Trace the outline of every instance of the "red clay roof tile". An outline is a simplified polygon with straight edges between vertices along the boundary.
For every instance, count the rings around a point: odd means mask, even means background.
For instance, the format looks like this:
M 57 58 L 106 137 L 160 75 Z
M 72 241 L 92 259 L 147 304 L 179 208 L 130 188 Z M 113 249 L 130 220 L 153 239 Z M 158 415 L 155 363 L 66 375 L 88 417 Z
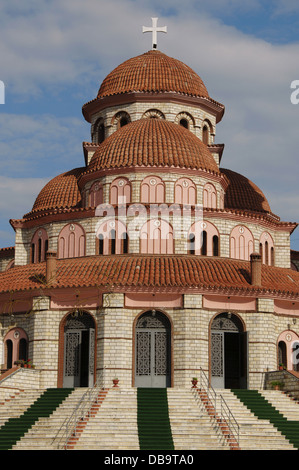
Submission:
M 89 173 L 97 170 L 124 167 L 144 167 L 155 166 L 194 169 L 203 169 L 214 173 L 219 174 L 219 169 L 212 155 L 206 146 L 193 133 L 179 125 L 172 123 L 162 119 L 142 119 L 128 124 L 115 132 L 100 145 L 94 154 L 90 162 L 87 172 Z
M 190 289 L 236 289 L 242 291 L 254 291 L 256 288 L 250 284 L 250 262 L 221 258 L 186 256 L 124 255 L 122 256 L 96 256 L 57 260 L 57 288 L 99 287 L 110 291 L 116 288 L 126 289 L 130 287 L 143 288 L 179 288 L 183 291 Z M 7 271 L 0 273 L 0 293 L 14 291 L 20 291 L 45 288 L 46 263 L 14 267 Z M 299 298 L 299 273 L 292 270 L 262 265 L 262 291 L 269 293 L 287 293 Z
M 254 183 L 244 176 L 231 170 L 220 168 L 221 173 L 225 174 L 229 182 L 229 184 L 225 196 L 225 208 L 236 209 L 240 209 L 261 212 L 271 213 L 270 206 L 264 194 Z
M 210 98 L 207 90 L 201 78 L 188 66 L 176 59 L 172 58 L 157 50 L 153 50 L 139 56 L 129 59 L 118 66 L 110 73 L 106 77 L 102 83 L 98 93 L 97 97 L 101 98 L 118 94 L 137 92 L 173 92 L 191 96 Z
M 86 167 L 77 168 L 59 175 L 55 177 L 45 185 L 38 195 L 31 211 L 23 217 L 26 218 L 42 211 L 46 211 L 54 209 L 64 209 L 77 207 L 81 200 L 81 196 L 77 182 L 79 177 L 85 168 Z

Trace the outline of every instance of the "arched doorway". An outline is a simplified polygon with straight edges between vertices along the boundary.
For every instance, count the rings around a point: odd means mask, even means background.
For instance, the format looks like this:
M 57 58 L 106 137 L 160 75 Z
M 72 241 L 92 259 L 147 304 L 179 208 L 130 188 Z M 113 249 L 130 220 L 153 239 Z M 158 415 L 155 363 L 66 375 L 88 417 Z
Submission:
M 171 386 L 171 326 L 167 316 L 158 311 L 152 310 L 142 314 L 137 321 L 135 329 L 135 386 L 139 387 L 162 388 Z
M 211 383 L 214 388 L 247 388 L 247 334 L 244 330 L 242 322 L 237 315 L 226 313 L 222 313 L 214 318 L 211 325 Z
M 64 358 L 63 381 L 63 387 L 91 387 L 94 385 L 95 355 L 95 324 L 92 316 L 86 312 L 76 311 L 67 316 L 64 326 Z

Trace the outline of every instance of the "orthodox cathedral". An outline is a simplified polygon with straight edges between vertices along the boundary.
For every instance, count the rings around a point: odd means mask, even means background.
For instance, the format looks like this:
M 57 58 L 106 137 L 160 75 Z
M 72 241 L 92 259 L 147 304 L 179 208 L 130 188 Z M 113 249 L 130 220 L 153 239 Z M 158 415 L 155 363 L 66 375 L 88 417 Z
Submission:
M 277 370 L 280 363 L 290 371 L 298 371 L 296 351 L 299 344 L 299 253 L 290 250 L 290 236 L 298 224 L 283 221 L 273 213 L 263 191 L 245 176 L 222 166 L 224 145 L 215 143 L 216 126 L 223 119 L 225 107 L 211 97 L 200 76 L 186 64 L 158 50 L 155 35 L 159 29 L 153 24 L 153 48 L 123 62 L 104 78 L 95 98 L 82 107 L 84 119 L 90 124 L 91 136 L 83 145 L 83 161 L 81 166 L 54 177 L 38 194 L 32 208 L 19 220 L 10 220 L 15 233 L 15 247 L 0 248 L 0 360 L 2 373 L 29 359 L 39 372 L 40 387 L 92 387 L 100 376 L 108 386 L 118 377 L 120 387 L 190 387 L 192 378 L 204 371 L 215 388 L 260 388 L 265 371 Z

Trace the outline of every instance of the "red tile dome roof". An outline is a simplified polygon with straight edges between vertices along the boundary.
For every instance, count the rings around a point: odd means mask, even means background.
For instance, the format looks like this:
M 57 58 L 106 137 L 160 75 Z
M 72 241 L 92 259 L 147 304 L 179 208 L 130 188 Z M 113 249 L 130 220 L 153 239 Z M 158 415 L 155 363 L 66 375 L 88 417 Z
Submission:
M 30 215 L 43 211 L 76 207 L 81 202 L 81 196 L 77 182 L 79 177 L 85 168 L 77 168 L 59 175 L 55 177 L 44 186 L 37 197 L 33 206 L 32 211 L 24 216 L 25 218 Z
M 206 170 L 219 174 L 219 169 L 212 155 L 205 144 L 201 140 L 188 130 L 181 126 L 165 120 L 157 118 L 142 119 L 128 124 L 116 131 L 99 146 L 92 158 L 89 165 L 89 171 L 95 171 L 108 168 L 131 167 L 168 167 Z
M 114 69 L 104 80 L 98 92 L 97 98 L 101 98 L 118 94 L 137 92 L 173 92 L 193 96 L 210 98 L 202 79 L 188 66 L 176 59 L 172 58 L 157 50 L 151 50 L 151 51 L 130 59 L 124 62 Z
M 258 186 L 244 176 L 231 170 L 220 168 L 221 173 L 225 174 L 229 182 L 229 184 L 225 196 L 225 208 L 234 209 L 247 210 L 251 211 L 271 213 L 271 208 L 265 196 Z

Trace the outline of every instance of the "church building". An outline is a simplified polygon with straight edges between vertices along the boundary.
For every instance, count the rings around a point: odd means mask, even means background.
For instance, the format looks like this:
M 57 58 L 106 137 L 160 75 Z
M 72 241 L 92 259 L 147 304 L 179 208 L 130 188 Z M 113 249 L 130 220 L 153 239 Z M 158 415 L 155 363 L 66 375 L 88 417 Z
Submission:
M 39 373 L 41 387 L 91 387 L 100 379 L 109 387 L 117 377 L 120 387 L 190 387 L 192 378 L 204 371 L 214 388 L 260 388 L 266 371 L 277 370 L 281 362 L 289 371 L 299 371 L 296 351 L 299 344 L 299 254 L 290 250 L 290 236 L 298 224 L 284 221 L 271 211 L 270 203 L 260 188 L 245 176 L 224 167 L 224 144 L 215 143 L 216 128 L 224 116 L 224 105 L 214 100 L 199 75 L 186 64 L 159 51 L 153 34 L 153 48 L 147 52 L 124 61 L 103 79 L 96 97 L 84 104 L 82 110 L 84 118 L 90 125 L 90 136 L 83 144 L 82 166 L 60 174 L 47 183 L 22 219 L 10 221 L 15 233 L 15 246 L 0 249 L 0 362 L 2 373 L 29 359 Z

